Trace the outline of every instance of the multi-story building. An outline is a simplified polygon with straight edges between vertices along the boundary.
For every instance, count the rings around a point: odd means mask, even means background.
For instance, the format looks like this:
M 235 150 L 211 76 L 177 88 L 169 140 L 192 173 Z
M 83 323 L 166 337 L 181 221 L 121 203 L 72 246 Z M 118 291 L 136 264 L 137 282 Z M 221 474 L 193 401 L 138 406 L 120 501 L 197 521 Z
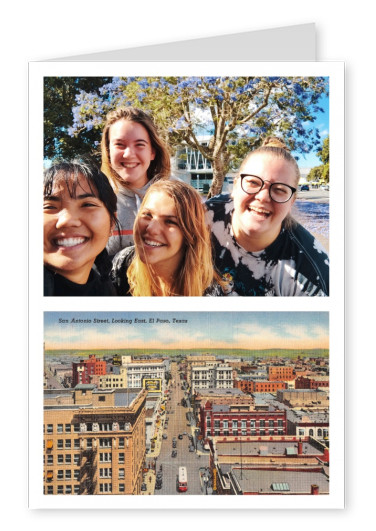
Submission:
M 277 400 L 284 404 L 288 407 L 295 408 L 307 407 L 320 409 L 329 407 L 329 399 L 327 391 L 317 389 L 313 390 L 309 389 L 295 389 L 291 390 L 281 390 L 277 391 Z
M 98 377 L 106 374 L 106 361 L 97 359 L 93 353 L 88 359 L 80 360 L 80 362 L 78 363 L 73 362 L 72 367 L 73 374 L 72 377 L 73 382 L 72 385 L 74 387 L 80 384 L 91 384 L 97 381 Z
M 260 379 L 261 380 L 251 379 L 238 379 L 234 381 L 234 386 L 240 389 L 246 393 L 274 393 L 280 389 L 287 389 L 287 383 L 279 381 L 271 381 Z
M 44 400 L 44 494 L 139 494 L 141 489 L 143 467 L 145 456 L 145 414 L 146 390 L 98 390 L 92 385 L 79 385 L 73 390 L 53 390 L 45 391 Z
M 292 366 L 269 366 L 268 369 L 268 380 L 272 381 L 273 380 L 281 380 L 283 381 L 288 380 L 294 380 L 294 370 Z
M 271 436 L 273 437 L 252 437 L 233 439 L 226 438 L 210 439 L 209 443 L 210 451 L 209 461 L 212 490 L 217 494 L 244 495 L 312 495 L 329 494 L 329 450 L 326 444 L 309 437 Z
M 126 374 L 127 383 L 127 387 L 132 389 L 143 387 L 143 380 L 148 379 L 161 380 L 161 384 L 164 385 L 166 372 L 166 366 L 163 360 L 159 359 L 151 360 L 152 359 L 144 360 L 134 360 L 129 356 L 122 356 L 122 366 L 119 373 Z
M 304 409 L 302 410 L 287 410 L 287 433 L 290 435 L 295 435 L 301 437 L 305 437 L 309 436 L 322 441 L 329 441 L 329 411 L 328 409 L 317 411 L 318 410 L 311 411 Z
M 301 376 L 295 380 L 295 388 L 298 389 L 312 389 L 325 388 L 329 388 L 329 379 L 326 375 L 326 377 L 318 377 L 312 378 Z
M 193 394 L 196 390 L 207 389 L 212 389 L 217 388 L 221 389 L 233 388 L 233 370 L 230 365 L 217 362 L 214 366 L 208 366 L 204 365 L 198 366 L 192 366 L 191 373 L 191 390 Z
M 247 436 L 286 435 L 286 410 L 262 411 L 258 411 L 246 406 L 234 409 L 228 404 L 219 405 L 208 401 L 200 408 L 200 427 L 201 433 L 204 437 L 243 436 Z

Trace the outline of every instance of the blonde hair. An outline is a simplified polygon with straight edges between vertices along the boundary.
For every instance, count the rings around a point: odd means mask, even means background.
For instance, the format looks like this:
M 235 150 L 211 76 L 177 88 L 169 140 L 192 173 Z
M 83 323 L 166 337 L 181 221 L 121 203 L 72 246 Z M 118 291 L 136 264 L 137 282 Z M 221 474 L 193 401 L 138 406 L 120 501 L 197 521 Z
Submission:
M 251 157 L 258 154 L 263 154 L 282 159 L 291 164 L 295 173 L 295 178 L 294 187 L 298 189 L 298 184 L 301 176 L 299 168 L 295 158 L 292 156 L 290 151 L 286 144 L 280 139 L 274 136 L 268 136 L 263 141 L 261 147 L 258 148 L 252 151 L 246 156 L 241 165 L 235 180 L 237 180 L 242 172 L 244 167 Z M 293 216 L 289 213 L 283 221 L 283 226 L 287 229 L 294 227 L 297 223 Z M 295 192 L 293 197 L 297 197 Z
M 296 159 L 292 156 L 290 151 L 286 144 L 282 140 L 277 137 L 273 136 L 267 136 L 263 141 L 261 147 L 258 148 L 252 151 L 246 156 L 241 165 L 238 174 L 237 178 L 242 171 L 245 165 L 251 157 L 257 154 L 266 154 L 271 156 L 275 158 L 280 158 L 285 160 L 290 163 L 293 167 L 295 172 L 295 180 L 294 187 L 297 187 L 298 183 L 300 179 L 300 171 Z
M 207 288 L 212 284 L 214 280 L 219 281 L 219 276 L 215 273 L 213 265 L 210 232 L 205 219 L 205 208 L 198 192 L 192 186 L 180 181 L 157 181 L 150 187 L 145 195 L 134 225 L 135 256 L 127 272 L 128 280 L 131 296 L 153 296 L 157 295 L 202 296 Z M 153 192 L 160 192 L 164 193 L 173 199 L 175 207 L 178 224 L 183 235 L 185 248 L 181 265 L 175 277 L 169 286 L 161 286 L 151 265 L 141 261 L 138 249 L 143 243 L 140 236 L 139 221 L 143 206 Z
M 116 109 L 107 114 L 105 126 L 102 133 L 101 146 L 102 165 L 101 170 L 109 179 L 115 191 L 117 191 L 120 181 L 118 174 L 113 170 L 110 160 L 109 133 L 112 125 L 120 120 L 125 120 L 137 123 L 141 125 L 147 130 L 153 150 L 155 151 L 155 158 L 150 163 L 147 173 L 148 180 L 155 178 L 156 180 L 169 178 L 171 169 L 170 154 L 167 146 L 159 135 L 157 128 L 149 114 L 139 109 L 130 106 Z

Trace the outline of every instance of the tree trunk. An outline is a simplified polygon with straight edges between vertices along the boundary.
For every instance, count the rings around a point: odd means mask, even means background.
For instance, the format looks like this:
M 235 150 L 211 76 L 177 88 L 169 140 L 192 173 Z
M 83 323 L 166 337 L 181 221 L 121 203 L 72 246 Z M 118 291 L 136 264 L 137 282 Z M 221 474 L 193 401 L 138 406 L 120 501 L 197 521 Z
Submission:
M 207 196 L 208 199 L 214 196 L 219 195 L 222 191 L 224 181 L 228 168 L 228 161 L 225 153 L 219 153 L 213 160 L 212 164 L 213 172 L 213 177 L 211 186 L 209 192 Z

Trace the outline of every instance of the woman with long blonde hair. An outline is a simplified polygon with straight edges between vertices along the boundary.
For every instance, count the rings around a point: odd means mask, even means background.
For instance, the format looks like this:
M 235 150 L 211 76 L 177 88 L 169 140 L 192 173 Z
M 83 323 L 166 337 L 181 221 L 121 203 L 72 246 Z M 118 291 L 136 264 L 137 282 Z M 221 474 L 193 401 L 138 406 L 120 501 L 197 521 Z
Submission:
M 213 268 L 210 234 L 205 217 L 205 209 L 199 194 L 192 186 L 180 181 L 162 180 L 152 185 L 146 193 L 135 221 L 134 228 L 135 246 L 121 250 L 114 258 L 112 278 L 120 295 L 145 296 L 184 296 L 223 295 L 219 279 Z

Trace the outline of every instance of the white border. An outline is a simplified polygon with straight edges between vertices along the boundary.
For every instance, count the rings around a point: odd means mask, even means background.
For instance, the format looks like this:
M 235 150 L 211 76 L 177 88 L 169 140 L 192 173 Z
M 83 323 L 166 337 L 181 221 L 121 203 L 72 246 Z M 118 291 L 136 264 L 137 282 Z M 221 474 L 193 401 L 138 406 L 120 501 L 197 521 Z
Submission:
M 29 361 L 29 507 L 34 508 L 130 508 L 134 509 L 173 508 L 276 508 L 342 508 L 344 504 L 344 139 L 344 64 L 340 63 L 295 62 L 291 63 L 215 62 L 176 63 L 76 62 L 45 62 L 29 64 L 29 250 Z M 331 166 L 330 197 L 330 298 L 215 298 L 200 298 L 199 302 L 193 298 L 138 299 L 126 298 L 43 298 L 42 245 L 42 210 L 41 177 L 43 169 L 43 76 L 98 76 L 241 75 L 245 74 L 263 76 L 328 76 L 330 80 L 330 162 Z M 331 400 L 330 423 L 331 437 L 330 460 L 330 494 L 326 496 L 253 496 L 238 497 L 164 496 L 153 497 L 135 496 L 43 496 L 41 459 L 43 411 L 43 311 L 93 311 L 93 307 L 101 311 L 123 311 L 125 304 L 127 311 L 179 311 L 183 306 L 185 311 L 324 311 L 328 311 L 330 316 L 330 392 Z

